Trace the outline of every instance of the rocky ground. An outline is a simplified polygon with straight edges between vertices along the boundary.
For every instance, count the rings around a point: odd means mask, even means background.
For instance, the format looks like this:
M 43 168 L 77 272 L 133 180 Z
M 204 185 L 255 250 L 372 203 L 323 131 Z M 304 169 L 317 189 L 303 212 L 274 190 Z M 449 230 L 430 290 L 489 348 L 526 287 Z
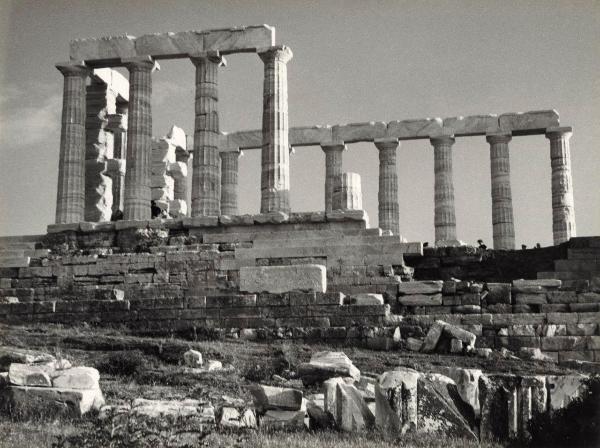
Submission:
M 95 367 L 100 373 L 100 386 L 106 402 L 116 409 L 122 405 L 131 406 L 135 399 L 164 400 L 194 400 L 201 404 L 208 404 L 216 410 L 217 422 L 224 406 L 242 409 L 254 401 L 249 386 L 257 384 L 299 389 L 307 396 L 322 392 L 320 384 L 304 385 L 296 375 L 299 366 L 319 351 L 330 350 L 344 351 L 364 376 L 377 375 L 401 366 L 412 368 L 420 372 L 434 372 L 444 366 L 474 368 L 489 372 L 525 374 L 565 374 L 581 372 L 582 366 L 560 366 L 554 363 L 505 358 L 495 353 L 488 359 L 473 356 L 428 354 L 401 351 L 381 352 L 342 346 L 296 344 L 289 342 L 262 343 L 231 339 L 215 341 L 191 341 L 174 338 L 147 338 L 130 335 L 123 329 L 102 329 L 85 326 L 65 327 L 56 325 L 21 327 L 0 327 L 0 347 L 41 350 L 70 361 L 75 365 Z M 400 440 L 377 433 L 346 433 L 335 431 L 317 431 L 281 432 L 262 430 L 238 431 L 229 430 L 207 431 L 201 438 L 203 446 L 255 446 L 324 447 L 445 446 L 478 446 L 477 442 L 419 435 L 406 435 Z M 0 446 L 20 447 L 71 446 L 105 446 L 108 440 L 115 446 L 128 446 L 115 442 L 115 419 L 100 420 L 94 415 L 78 421 L 31 418 L 24 421 L 15 421 L 3 415 L 0 419 Z M 209 361 L 219 361 L 223 368 L 215 370 L 195 369 L 185 365 L 183 355 L 191 349 L 202 353 L 205 367 Z M 588 373 L 600 373 L 598 366 L 586 366 Z M 162 437 L 170 431 L 162 427 Z

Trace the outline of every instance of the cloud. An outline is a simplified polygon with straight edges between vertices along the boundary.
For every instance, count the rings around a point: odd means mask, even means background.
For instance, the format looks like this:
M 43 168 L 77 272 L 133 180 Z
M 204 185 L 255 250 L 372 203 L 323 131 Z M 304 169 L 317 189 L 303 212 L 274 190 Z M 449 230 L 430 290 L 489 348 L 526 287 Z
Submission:
M 13 84 L 3 88 L 0 94 L 0 151 L 13 151 L 19 147 L 30 146 L 57 140 L 60 134 L 60 118 L 62 103 L 62 93 L 50 92 L 48 88 L 43 86 L 31 86 L 23 88 Z M 34 99 L 38 103 L 32 104 L 24 101 Z

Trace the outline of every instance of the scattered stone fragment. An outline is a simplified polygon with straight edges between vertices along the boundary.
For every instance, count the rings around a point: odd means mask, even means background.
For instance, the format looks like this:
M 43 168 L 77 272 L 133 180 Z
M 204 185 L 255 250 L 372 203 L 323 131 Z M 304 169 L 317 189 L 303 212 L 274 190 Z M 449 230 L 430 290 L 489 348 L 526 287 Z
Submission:
M 256 418 L 253 410 L 248 409 L 241 413 L 235 407 L 223 407 L 221 413 L 221 418 L 218 425 L 224 428 L 236 428 L 234 429 L 244 428 L 253 429 L 257 427 Z
M 9 384 L 17 386 L 27 386 L 50 387 L 53 385 L 49 374 L 49 369 L 47 369 L 33 365 L 22 364 L 16 363 L 12 363 L 9 368 L 8 375 Z
M 433 323 L 430 328 L 423 342 L 421 350 L 426 353 L 429 353 L 434 351 L 442 334 L 445 324 L 443 321 L 438 320 Z
M 539 348 L 529 347 L 521 347 L 519 350 L 519 354 L 521 358 L 526 359 L 538 361 L 549 362 L 554 362 L 555 360 L 551 357 L 547 355 L 543 354 Z
M 423 345 L 423 341 L 420 340 L 412 337 L 408 337 L 406 340 L 406 346 L 408 350 L 417 352 L 420 351 Z
M 298 375 L 302 380 L 305 385 L 311 385 L 316 383 L 320 383 L 330 378 L 337 377 L 350 377 L 357 381 L 360 379 L 360 371 L 355 367 L 350 359 L 342 352 L 335 352 L 325 351 L 316 353 L 312 356 L 310 362 L 300 364 L 298 368 Z
M 363 294 L 359 294 L 348 296 L 344 298 L 344 304 L 349 305 L 365 306 L 368 305 L 383 305 L 384 303 L 383 294 L 377 294 L 365 293 Z
M 195 350 L 187 350 L 183 355 L 184 361 L 187 366 L 192 367 L 201 367 L 203 364 L 202 354 L 199 352 Z
M 478 369 L 469 369 L 454 367 L 441 367 L 440 372 L 454 381 L 461 399 L 471 407 L 475 418 L 479 418 L 480 413 L 479 390 L 479 380 L 482 374 L 482 371 Z
M 417 423 L 417 384 L 419 377 L 419 373 L 412 369 L 401 367 L 394 370 L 383 373 L 379 378 L 375 388 L 376 414 L 376 425 L 380 430 L 393 435 L 403 434 L 408 431 L 416 429 Z
M 302 391 L 294 389 L 274 387 L 263 385 L 251 385 L 248 389 L 252 395 L 255 407 L 259 413 L 269 410 L 274 410 L 297 411 L 301 409 L 303 396 Z
M 467 349 L 473 348 L 475 344 L 476 340 L 476 336 L 472 333 L 457 326 L 445 323 L 443 323 L 443 332 L 447 334 L 451 337 L 461 341 L 464 343 Z
M 264 415 L 260 417 L 260 427 L 267 429 L 306 429 L 305 420 L 305 411 L 303 410 L 292 411 L 278 410 L 268 410 Z
M 206 364 L 205 368 L 207 372 L 208 371 L 212 371 L 224 369 L 221 362 L 217 360 L 209 360 Z
M 375 423 L 375 417 L 370 409 L 367 405 L 360 391 L 352 384 L 339 383 L 336 388 L 336 400 L 337 410 L 336 414 L 338 427 L 343 430 L 349 432 L 354 432 L 366 430 L 372 428 Z
M 29 364 L 43 364 L 57 360 L 54 356 L 50 354 L 33 350 L 0 347 L 0 371 L 7 371 L 12 363 Z
M 490 348 L 476 348 L 472 350 L 474 351 L 473 352 L 476 356 L 487 359 L 490 358 L 493 352 L 494 351 Z
M 78 389 L 92 389 L 99 388 L 99 372 L 95 368 L 87 367 L 75 367 L 70 369 L 55 371 L 52 380 L 52 386 L 57 388 Z
M 456 354 L 464 352 L 463 351 L 463 343 L 460 339 L 452 338 L 450 342 L 450 353 Z

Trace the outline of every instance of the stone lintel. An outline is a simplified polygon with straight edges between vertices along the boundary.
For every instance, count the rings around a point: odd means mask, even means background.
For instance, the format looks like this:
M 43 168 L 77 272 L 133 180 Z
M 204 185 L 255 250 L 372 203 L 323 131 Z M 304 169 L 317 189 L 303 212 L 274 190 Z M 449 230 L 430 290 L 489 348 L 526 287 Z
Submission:
M 513 135 L 527 135 L 544 134 L 547 128 L 557 126 L 559 126 L 559 115 L 557 111 L 553 110 L 542 110 L 538 111 L 532 111 L 521 113 L 506 113 L 499 116 L 499 125 L 501 130 L 507 130 L 512 131 Z
M 428 138 L 432 135 L 440 133 L 443 125 L 443 122 L 441 118 L 426 118 L 424 119 L 415 119 L 399 120 L 388 122 L 387 126 L 386 137 L 393 138 L 397 138 L 400 140 L 410 140 L 415 139 Z
M 187 58 L 191 55 L 206 51 L 217 51 L 222 54 L 246 52 L 254 52 L 259 48 L 275 45 L 275 29 L 268 25 L 258 25 L 245 27 L 197 31 L 192 31 L 149 34 L 138 37 L 126 35 L 74 40 L 70 42 L 70 60 L 84 60 L 95 66 L 110 66 L 121 59 L 140 56 L 151 56 L 156 59 L 166 59 Z
M 500 130 L 498 115 L 492 114 L 481 115 L 450 117 L 443 119 L 443 127 L 453 129 L 453 134 L 456 136 L 470 136 L 485 135 L 491 132 L 495 132 Z
M 151 71 L 160 70 L 160 66 L 156 60 L 149 56 L 140 56 L 142 57 L 122 58 L 121 61 L 122 65 L 128 68 L 137 68 L 137 67 L 150 69 Z
M 129 80 L 119 72 L 111 68 L 98 68 L 93 70 L 92 78 L 102 83 L 106 84 L 106 87 L 117 94 L 117 100 L 124 102 L 129 102 Z
M 372 141 L 377 138 L 385 137 L 387 129 L 387 124 L 384 122 L 372 122 L 352 123 L 340 125 L 336 125 L 332 127 L 332 138 L 335 142 L 339 140 L 349 143 L 368 141 Z
M 550 127 L 545 130 L 545 136 L 550 139 L 559 138 L 566 135 L 569 138 L 573 131 L 572 127 L 564 126 L 563 127 L 557 126 L 553 126 L 555 127 Z

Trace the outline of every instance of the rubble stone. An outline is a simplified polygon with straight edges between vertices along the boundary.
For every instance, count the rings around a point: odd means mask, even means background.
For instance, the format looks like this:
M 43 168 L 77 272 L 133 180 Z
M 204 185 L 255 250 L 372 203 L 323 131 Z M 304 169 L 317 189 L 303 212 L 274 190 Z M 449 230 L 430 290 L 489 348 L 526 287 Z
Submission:
M 350 359 L 342 352 L 333 352 L 326 351 L 313 354 L 309 363 L 303 363 L 298 366 L 298 375 L 302 380 L 305 385 L 309 385 L 322 382 L 330 378 L 339 377 L 349 377 L 357 381 L 360 379 L 360 371 L 355 367 Z

